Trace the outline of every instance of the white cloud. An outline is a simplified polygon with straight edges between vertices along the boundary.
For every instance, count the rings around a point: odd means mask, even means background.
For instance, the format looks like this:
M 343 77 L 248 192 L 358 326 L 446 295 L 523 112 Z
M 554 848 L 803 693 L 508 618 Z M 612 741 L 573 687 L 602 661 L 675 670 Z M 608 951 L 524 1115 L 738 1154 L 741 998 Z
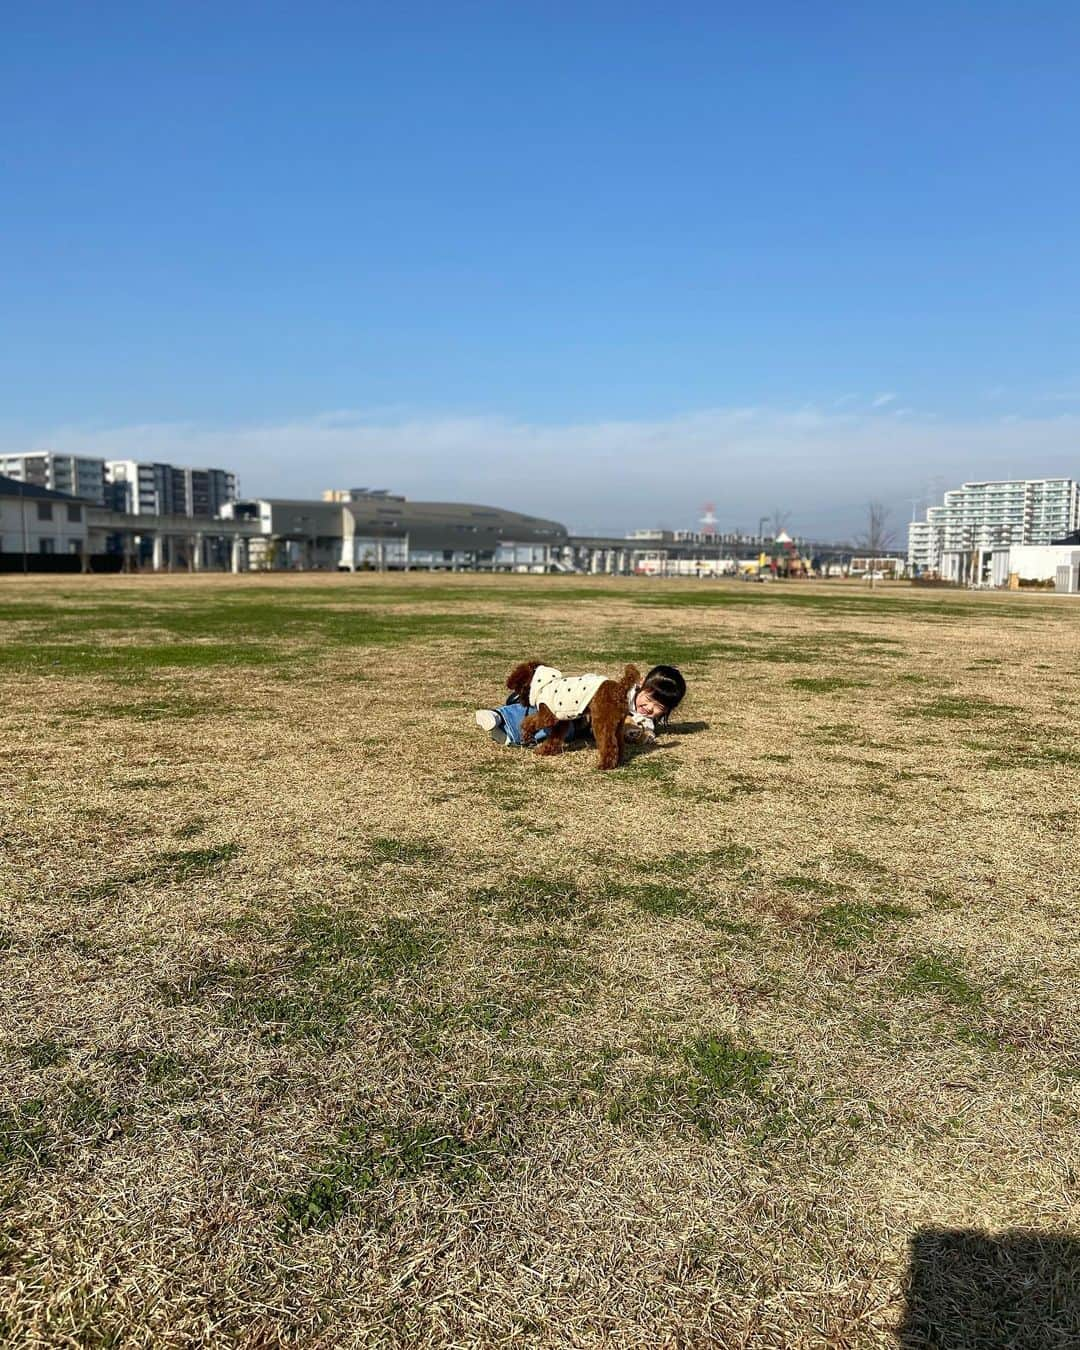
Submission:
M 874 398 L 871 404 L 871 408 L 881 408 L 896 400 L 897 395 L 891 392 L 887 392 L 878 395 Z
M 708 409 L 651 421 L 599 421 L 546 425 L 493 416 L 422 416 L 397 410 L 342 410 L 287 422 L 225 426 L 179 423 L 110 427 L 66 426 L 36 438 L 36 448 L 229 467 L 238 471 L 245 494 L 314 497 L 329 486 L 386 487 L 414 498 L 486 502 L 558 519 L 575 528 L 618 530 L 643 524 L 693 525 L 704 501 L 714 501 L 723 527 L 755 528 L 759 517 L 778 506 L 790 512 L 793 531 L 825 537 L 861 529 L 865 503 L 871 496 L 890 502 L 901 520 L 907 503 L 934 476 L 948 486 L 970 478 L 1080 473 L 1080 415 L 947 422 L 912 413 L 884 419 L 865 413 L 739 407 Z M 0 449 L 26 449 L 27 441 L 6 435 Z

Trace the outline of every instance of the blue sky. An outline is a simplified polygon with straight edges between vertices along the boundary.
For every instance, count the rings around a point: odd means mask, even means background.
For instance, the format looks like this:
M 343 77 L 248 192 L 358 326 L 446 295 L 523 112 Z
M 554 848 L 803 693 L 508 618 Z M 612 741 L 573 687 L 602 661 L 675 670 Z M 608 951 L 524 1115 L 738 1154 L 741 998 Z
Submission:
M 1080 267 L 1078 263 L 1080 7 L 1073 4 L 543 4 L 54 4 L 8 8 L 0 60 L 0 443 L 235 460 L 250 492 L 317 492 L 323 485 L 378 482 L 420 496 L 487 498 L 593 527 L 689 523 L 707 498 L 733 526 L 781 504 L 805 530 L 844 530 L 869 494 L 888 498 L 900 517 L 935 479 L 1080 471 Z

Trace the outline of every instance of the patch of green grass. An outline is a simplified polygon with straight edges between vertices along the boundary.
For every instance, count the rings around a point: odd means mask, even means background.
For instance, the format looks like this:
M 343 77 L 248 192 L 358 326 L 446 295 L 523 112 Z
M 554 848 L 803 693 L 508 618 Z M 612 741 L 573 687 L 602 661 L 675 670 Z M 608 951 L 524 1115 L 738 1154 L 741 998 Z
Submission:
M 633 768 L 635 778 L 640 780 L 666 783 L 672 779 L 677 769 L 677 764 L 673 758 L 663 753 L 654 752 L 647 755 L 636 756 Z
M 185 720 L 222 712 L 222 704 L 220 700 L 212 704 L 204 700 L 181 695 L 170 695 L 142 701 L 129 701 L 125 698 L 119 698 L 114 702 L 93 708 L 94 716 L 112 719 L 125 719 L 147 722 Z M 85 709 L 72 709 L 70 716 L 85 716 Z
M 999 745 L 994 752 L 983 761 L 983 767 L 991 770 L 1014 769 L 1039 769 L 1051 766 L 1060 765 L 1074 768 L 1080 765 L 1080 749 L 1073 746 L 1055 745 L 1049 738 L 1050 733 L 1046 733 L 1046 739 L 1027 739 Z
M 90 1079 L 83 1079 L 69 1085 L 58 1100 L 58 1122 L 60 1128 L 73 1134 L 83 1143 L 97 1143 L 118 1133 L 130 1110 L 125 1104 L 111 1100 L 101 1093 L 98 1083 Z
M 627 900 L 642 912 L 658 917 L 670 918 L 674 917 L 701 918 L 708 912 L 709 903 L 703 896 L 692 894 L 683 887 L 659 883 L 647 883 L 634 886 L 621 886 L 616 888 L 616 895 Z
M 999 1035 L 982 1027 L 962 1023 L 954 1029 L 954 1034 L 957 1041 L 972 1048 L 995 1053 L 1002 1051 L 1005 1047 Z
M 825 694 L 865 687 L 865 682 L 837 676 L 815 678 L 811 677 L 798 677 L 789 681 L 789 686 L 804 692 Z
M 758 1111 L 743 1119 L 724 1110 L 726 1103 L 761 1104 L 766 1089 L 773 1058 L 761 1048 L 740 1046 L 727 1035 L 703 1033 L 673 1051 L 662 1042 L 655 1048 L 666 1057 L 673 1053 L 679 1064 L 677 1071 L 658 1071 L 648 1074 L 635 1090 L 617 1095 L 609 1105 L 608 1114 L 613 1123 L 632 1122 L 648 1124 L 667 1116 L 693 1126 L 708 1139 L 730 1128 L 745 1134 Z
M 240 846 L 233 842 L 196 849 L 172 851 L 158 855 L 144 867 L 121 878 L 92 883 L 78 889 L 74 894 L 81 902 L 106 899 L 120 894 L 124 888 L 149 882 L 179 884 L 212 877 L 241 853 Z
M 930 889 L 926 893 L 928 903 L 933 910 L 945 912 L 954 912 L 962 908 L 962 901 L 948 891 L 939 889 Z
M 233 843 L 225 843 L 201 848 L 163 853 L 157 857 L 140 879 L 179 882 L 213 876 L 226 864 L 234 860 L 240 853 L 240 845 Z
M 818 897 L 830 897 L 851 888 L 844 885 L 813 877 L 795 874 L 781 877 L 776 879 L 775 884 L 780 889 L 802 895 Z
M 852 723 L 829 723 L 817 725 L 807 738 L 825 746 L 865 744 L 865 739 L 862 732 Z
M 269 648 L 248 644 L 181 643 L 113 646 L 68 642 L 47 644 L 15 642 L 0 646 L 0 670 L 7 669 L 29 674 L 60 676 L 100 675 L 125 677 L 146 676 L 161 669 L 176 668 L 186 669 L 266 665 L 284 659 L 282 654 Z
M 857 850 L 848 848 L 839 847 L 834 849 L 832 855 L 835 860 L 849 870 L 870 877 L 883 878 L 890 875 L 888 867 L 880 862 Z
M 471 773 L 478 779 L 479 791 L 501 810 L 511 813 L 525 809 L 534 802 L 534 795 L 520 772 L 520 764 L 514 762 L 515 757 L 506 751 L 500 751 L 500 757 L 482 761 L 472 766 Z
M 372 840 L 370 847 L 371 854 L 375 861 L 402 864 L 437 862 L 445 856 L 445 850 L 440 846 L 429 841 L 404 840 L 392 837 L 380 837 Z
M 527 875 L 522 877 L 511 879 L 500 885 L 474 889 L 469 896 L 470 903 L 480 908 L 500 910 L 506 918 L 518 922 L 534 920 L 552 921 L 592 917 L 593 903 L 582 895 L 573 882 L 542 875 Z
M 957 960 L 945 954 L 932 952 L 914 956 L 911 960 L 907 973 L 900 985 L 902 992 L 933 995 L 959 1007 L 977 1006 L 983 1002 L 983 994 L 969 979 Z
M 683 1056 L 689 1066 L 712 1093 L 721 1096 L 740 1094 L 752 1096 L 759 1094 L 773 1059 L 768 1053 L 756 1047 L 740 1047 L 725 1035 L 703 1034 L 694 1039 L 684 1048 Z
M 0 645 L 0 669 L 54 676 L 95 674 L 123 678 L 144 677 L 158 670 L 287 665 L 310 665 L 319 651 L 332 646 L 364 648 L 489 633 L 496 617 L 444 611 L 445 597 L 425 594 L 424 601 L 440 605 L 438 612 L 396 612 L 361 606 L 345 593 L 327 593 L 334 603 L 319 603 L 319 592 L 263 592 L 258 595 L 219 592 L 202 596 L 155 593 L 152 601 L 136 596 L 125 603 L 77 604 L 59 602 L 51 607 L 8 606 L 34 628 Z M 213 709 L 179 695 L 162 700 L 112 705 L 107 715 L 145 720 L 200 715 Z
M 288 1236 L 314 1229 L 326 1229 L 363 1206 L 370 1194 L 386 1184 L 401 1184 L 425 1178 L 437 1180 L 452 1193 L 461 1194 L 487 1180 L 490 1168 L 499 1156 L 490 1139 L 464 1137 L 458 1122 L 362 1124 L 342 1128 L 328 1158 L 303 1188 L 285 1195 L 280 1202 L 283 1235 Z
M 642 861 L 634 864 L 635 870 L 658 873 L 675 878 L 693 876 L 713 866 L 723 869 L 741 869 L 755 857 L 755 850 L 745 845 L 728 843 L 707 850 L 695 852 L 676 850 L 662 858 Z
M 139 1076 L 148 1087 L 155 1088 L 179 1079 L 188 1071 L 189 1065 L 180 1055 L 173 1051 L 144 1047 L 122 1047 L 112 1052 L 112 1059 L 123 1072 Z
M 972 720 L 980 718 L 1005 716 L 1016 711 L 1013 706 L 997 704 L 975 696 L 943 695 L 928 703 L 909 706 L 902 710 L 902 715 L 909 718 L 921 718 L 943 720 Z
M 64 1063 L 68 1057 L 68 1049 L 63 1043 L 52 1038 L 44 1037 L 26 1043 L 19 1048 L 19 1052 L 31 1069 L 41 1069 L 53 1067 Z
M 390 981 L 406 973 L 412 973 L 433 965 L 445 948 L 445 938 L 441 930 L 429 925 L 423 925 L 413 920 L 392 916 L 383 920 L 367 938 L 367 965 L 372 974 L 379 980 Z
M 879 936 L 883 924 L 914 916 L 913 911 L 902 905 L 885 902 L 839 902 L 826 907 L 807 921 L 807 925 L 821 938 L 842 949 L 848 949 L 869 938 Z
M 49 1159 L 48 1143 L 49 1133 L 45 1117 L 45 1103 L 42 1098 L 26 1098 L 10 1108 L 0 1108 L 0 1166 L 9 1166 L 27 1162 L 43 1166 Z
M 319 907 L 299 910 L 280 939 L 284 954 L 264 970 L 241 963 L 212 963 L 159 986 L 159 994 L 167 1004 L 210 1005 L 223 1024 L 251 1030 L 273 1044 L 303 1040 L 332 1049 L 361 1015 L 370 1012 L 378 998 L 378 987 L 434 970 L 447 943 L 443 932 L 435 926 L 392 915 L 375 925 L 351 913 Z
M 599 974 L 596 967 L 578 952 L 570 949 L 558 934 L 549 931 L 542 934 L 538 940 L 526 945 L 514 967 L 524 987 L 544 995 L 546 1007 L 552 1006 L 552 995 L 560 995 L 557 1005 L 563 1012 L 580 1012 L 583 1004 L 589 1002 L 598 982 Z
M 1024 620 L 1050 617 L 1043 613 L 1003 602 L 989 604 L 940 599 L 923 594 L 881 593 L 856 594 L 846 590 L 831 594 L 802 591 L 798 582 L 782 582 L 771 585 L 750 587 L 744 584 L 719 582 L 705 587 L 652 593 L 644 591 L 630 597 L 638 605 L 672 608 L 719 608 L 743 606 L 776 606 L 840 617 L 862 615 L 886 618 L 901 618 L 925 624 L 955 619 L 995 623 L 1002 619 Z
M 157 983 L 155 992 L 167 1008 L 203 1003 L 209 995 L 219 990 L 231 991 L 239 981 L 264 978 L 245 964 L 234 962 L 222 963 L 210 962 L 180 975 Z

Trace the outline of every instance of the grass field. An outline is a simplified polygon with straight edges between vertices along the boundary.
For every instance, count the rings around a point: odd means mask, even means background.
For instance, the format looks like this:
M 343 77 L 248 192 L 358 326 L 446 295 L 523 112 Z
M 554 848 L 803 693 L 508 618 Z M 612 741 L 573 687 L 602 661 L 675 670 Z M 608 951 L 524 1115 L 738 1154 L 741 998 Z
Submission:
M 306 577 L 7 578 L 0 582 L 0 999 L 0 1329 L 17 1346 L 465 1346 L 469 1345 L 1063 1347 L 1080 1345 L 1080 1246 L 1078 1242 L 1080 606 L 1064 598 L 578 578 Z M 597 774 L 587 750 L 548 759 L 496 748 L 471 722 L 517 659 L 537 655 L 569 670 L 676 661 L 691 688 L 673 731 L 614 774 Z

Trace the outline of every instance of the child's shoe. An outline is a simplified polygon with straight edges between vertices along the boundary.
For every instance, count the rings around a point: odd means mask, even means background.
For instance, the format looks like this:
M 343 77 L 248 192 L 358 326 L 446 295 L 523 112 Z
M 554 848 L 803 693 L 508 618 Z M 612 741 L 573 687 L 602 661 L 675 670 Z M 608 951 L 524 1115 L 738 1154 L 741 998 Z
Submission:
M 488 709 L 478 709 L 475 713 L 476 724 L 482 729 L 488 732 L 492 740 L 499 744 L 504 745 L 508 744 L 510 740 L 501 714 L 494 710 Z

